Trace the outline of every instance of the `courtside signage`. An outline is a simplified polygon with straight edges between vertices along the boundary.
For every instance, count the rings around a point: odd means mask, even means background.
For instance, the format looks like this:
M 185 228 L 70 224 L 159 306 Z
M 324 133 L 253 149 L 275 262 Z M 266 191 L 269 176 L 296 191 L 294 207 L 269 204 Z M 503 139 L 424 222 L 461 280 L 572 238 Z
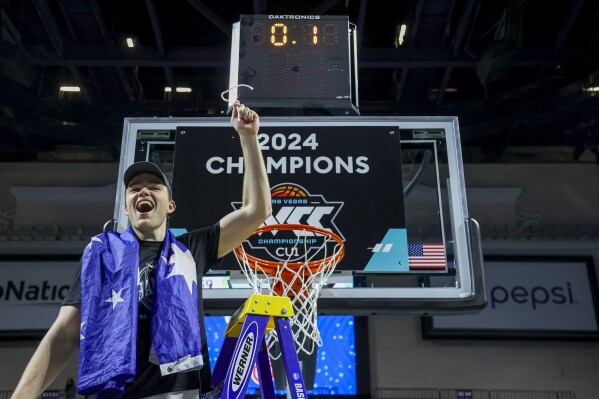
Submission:
M 583 336 L 594 335 L 599 331 L 597 313 L 596 282 L 590 258 L 566 259 L 545 258 L 507 259 L 485 260 L 485 277 L 488 296 L 488 305 L 482 312 L 473 315 L 437 316 L 432 317 L 432 329 L 460 332 L 466 330 L 470 334 L 492 332 L 534 336 L 545 333 L 551 333 L 557 336 L 568 334 Z
M 76 273 L 79 262 L 71 260 L 51 261 L 26 261 L 13 259 L 11 260 L 0 260 L 0 321 L 0 333 L 12 332 L 26 330 L 37 330 L 41 333 L 49 328 L 56 316 L 60 305 L 67 293 Z

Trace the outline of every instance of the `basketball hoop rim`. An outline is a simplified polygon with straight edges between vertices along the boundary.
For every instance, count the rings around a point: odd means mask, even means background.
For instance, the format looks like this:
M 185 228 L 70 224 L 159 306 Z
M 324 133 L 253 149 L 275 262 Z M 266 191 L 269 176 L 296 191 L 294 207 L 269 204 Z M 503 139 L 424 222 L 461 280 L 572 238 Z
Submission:
M 300 230 L 315 233 L 329 238 L 337 242 L 339 249 L 334 251 L 333 254 L 322 259 L 305 262 L 306 261 L 285 262 L 265 260 L 246 253 L 241 244 L 234 251 L 234 252 L 239 261 L 244 263 L 252 269 L 256 269 L 256 264 L 265 272 L 273 275 L 280 267 L 285 266 L 293 270 L 299 270 L 304 267 L 308 268 L 313 272 L 322 271 L 336 266 L 343 258 L 345 254 L 345 247 L 343 239 L 334 232 L 315 226 L 300 224 L 272 224 L 260 227 L 251 234 L 254 235 L 275 230 Z

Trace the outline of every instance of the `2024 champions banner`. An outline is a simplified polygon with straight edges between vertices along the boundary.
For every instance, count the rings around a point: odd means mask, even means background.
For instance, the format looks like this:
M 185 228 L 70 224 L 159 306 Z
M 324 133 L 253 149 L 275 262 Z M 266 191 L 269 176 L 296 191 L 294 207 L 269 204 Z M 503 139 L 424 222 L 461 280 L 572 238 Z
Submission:
M 356 124 L 294 123 L 276 125 L 263 122 L 258 137 L 270 181 L 273 213 L 264 224 L 306 224 L 330 230 L 343 239 L 346 251 L 345 257 L 338 266 L 338 270 L 362 270 L 376 272 L 400 272 L 409 270 L 408 251 L 405 222 L 399 127 Z M 244 164 L 238 135 L 230 125 L 207 124 L 206 126 L 182 127 L 177 130 L 173 179 L 173 194 L 178 206 L 169 226 L 175 228 L 192 229 L 214 223 L 226 214 L 241 207 Z M 326 255 L 318 252 L 324 240 L 319 235 L 294 231 L 273 231 L 250 237 L 245 247 L 248 252 L 259 258 L 278 261 L 295 261 L 304 259 L 306 255 L 315 259 Z M 224 260 L 222 269 L 230 269 L 237 264 Z

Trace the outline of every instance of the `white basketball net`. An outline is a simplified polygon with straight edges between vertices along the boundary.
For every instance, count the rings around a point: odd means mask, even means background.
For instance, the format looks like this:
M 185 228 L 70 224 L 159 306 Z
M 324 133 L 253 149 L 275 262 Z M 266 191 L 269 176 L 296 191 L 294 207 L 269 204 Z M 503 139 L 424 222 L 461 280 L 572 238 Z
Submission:
M 281 295 L 290 297 L 295 315 L 289 319 L 296 347 L 297 353 L 303 352 L 309 355 L 313 353 L 317 347 L 323 346 L 317 324 L 317 302 L 321 289 L 335 269 L 339 259 L 337 255 L 341 252 L 342 246 L 330 237 L 323 235 L 324 241 L 322 245 L 308 256 L 308 249 L 306 245 L 308 234 L 305 230 L 295 231 L 299 233 L 294 248 L 298 247 L 298 242 L 304 242 L 304 255 L 303 263 L 299 269 L 289 267 L 290 258 L 283 262 L 273 275 L 264 271 L 261 266 L 255 263 L 250 268 L 250 261 L 242 245 L 243 260 L 238 259 L 239 264 L 254 292 L 258 294 L 279 295 L 273 288 L 277 285 L 283 289 Z M 281 356 L 276 330 L 274 328 L 267 337 L 267 341 L 270 357 L 275 360 Z M 308 263 L 318 259 L 323 260 L 313 272 Z M 283 277 L 284 273 L 286 277 L 284 281 Z

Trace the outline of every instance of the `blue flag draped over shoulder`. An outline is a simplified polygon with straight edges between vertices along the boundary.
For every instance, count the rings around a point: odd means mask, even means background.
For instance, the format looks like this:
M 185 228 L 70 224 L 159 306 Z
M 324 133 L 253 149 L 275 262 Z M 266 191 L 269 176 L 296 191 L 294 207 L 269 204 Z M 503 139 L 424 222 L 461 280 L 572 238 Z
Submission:
M 139 292 L 138 270 L 139 264 L 139 244 L 130 226 L 124 233 L 106 232 L 94 237 L 85 249 L 82 259 L 81 284 L 81 323 L 78 391 L 82 394 L 96 394 L 100 397 L 116 396 L 124 391 L 125 384 L 134 380 L 136 373 L 136 346 Z M 203 366 L 197 302 L 198 291 L 195 261 L 189 251 L 168 229 L 158 261 L 152 308 L 151 336 L 154 349 L 150 360 L 160 365 L 162 375 L 195 369 Z

